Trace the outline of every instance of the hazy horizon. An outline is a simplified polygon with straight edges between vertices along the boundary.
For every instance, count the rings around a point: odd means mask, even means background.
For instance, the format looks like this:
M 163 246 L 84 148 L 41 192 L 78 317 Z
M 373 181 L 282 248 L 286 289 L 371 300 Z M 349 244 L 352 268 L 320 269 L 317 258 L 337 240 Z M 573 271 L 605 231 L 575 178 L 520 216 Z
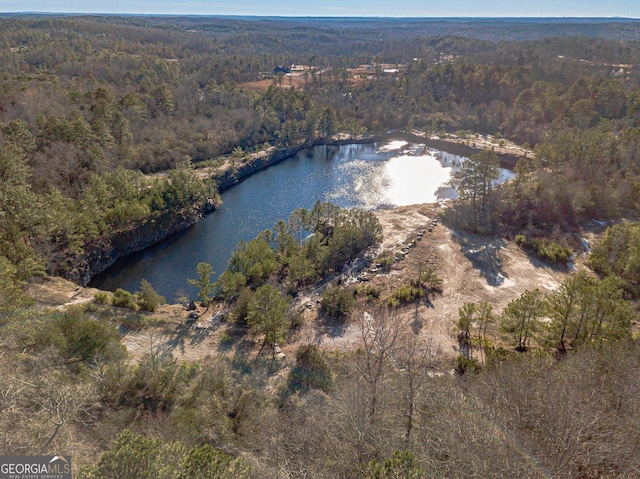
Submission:
M 552 21 L 581 20 L 605 20 L 640 21 L 640 17 L 609 16 L 611 17 L 597 16 L 474 16 L 387 16 L 380 15 L 376 16 L 354 15 L 333 16 L 329 15 L 275 15 L 241 14 L 212 14 L 190 13 L 138 13 L 116 12 L 76 12 L 38 11 L 0 11 L 0 15 L 44 15 L 77 16 L 115 16 L 182 17 L 242 18 L 255 19 L 351 19 L 365 20 L 369 19 L 392 20 L 412 19 L 419 20 L 447 20 L 451 21 L 486 20 L 548 20 Z
M 330 0 L 317 4 L 302 4 L 295 0 L 281 0 L 277 2 L 246 0 L 231 4 L 227 2 L 206 0 L 187 0 L 183 1 L 163 0 L 154 1 L 98 0 L 90 2 L 76 0 L 0 0 L 0 13 L 53 14 L 155 15 L 289 17 L 352 17 L 377 18 L 564 18 L 587 19 L 591 18 L 614 19 L 640 19 L 640 3 L 635 0 L 615 0 L 607 3 L 596 0 L 540 0 L 534 4 L 507 0 L 488 0 L 482 3 L 472 0 L 453 0 L 435 3 L 416 0 L 405 0 L 391 4 L 382 0 Z

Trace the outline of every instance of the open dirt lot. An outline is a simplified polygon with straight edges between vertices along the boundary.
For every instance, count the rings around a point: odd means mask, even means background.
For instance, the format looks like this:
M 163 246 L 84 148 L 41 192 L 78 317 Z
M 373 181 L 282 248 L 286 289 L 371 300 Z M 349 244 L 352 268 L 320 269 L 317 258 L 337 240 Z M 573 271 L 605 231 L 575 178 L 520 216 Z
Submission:
M 457 348 L 455 324 L 458 318 L 458 310 L 464 303 L 486 301 L 492 304 L 498 314 L 509 302 L 526 290 L 538 288 L 545 293 L 556 288 L 568 274 L 567 270 L 560 271 L 531 258 L 513 243 L 498 238 L 456 233 L 439 223 L 429 233 L 428 229 L 437 213 L 437 207 L 426 205 L 416 205 L 377 212 L 384 229 L 384 249 L 399 250 L 402 243 L 407 243 L 416 237 L 419 231 L 427 230 L 422 240 L 416 242 L 416 246 L 409 249 L 405 258 L 394 263 L 389 273 L 372 276 L 368 283 L 381 289 L 381 297 L 386 297 L 395 289 L 417 275 L 419 262 L 423 262 L 436 268 L 438 276 L 443 279 L 442 294 L 434 296 L 403 312 L 407 320 L 411 317 L 419 319 L 422 325 L 420 334 L 423 340 L 436 345 L 444 356 L 457 355 Z M 324 343 L 327 348 L 331 343 L 341 349 L 350 345 L 342 338 L 330 338 Z M 355 325 L 347 327 L 359 331 Z
M 258 91 L 266 91 L 275 81 L 278 86 L 285 89 L 295 87 L 299 89 L 303 88 L 309 80 L 309 78 L 304 76 L 305 73 L 293 72 L 283 76 L 282 80 L 279 83 L 278 79 L 270 78 L 248 82 L 240 84 L 241 87 L 249 90 Z
M 93 301 L 93 295 L 101 290 L 93 288 L 85 288 L 59 277 L 46 277 L 40 278 L 36 277 L 29 283 L 27 293 L 36 300 L 36 306 L 45 308 L 52 307 L 60 309 L 77 304 L 81 304 Z

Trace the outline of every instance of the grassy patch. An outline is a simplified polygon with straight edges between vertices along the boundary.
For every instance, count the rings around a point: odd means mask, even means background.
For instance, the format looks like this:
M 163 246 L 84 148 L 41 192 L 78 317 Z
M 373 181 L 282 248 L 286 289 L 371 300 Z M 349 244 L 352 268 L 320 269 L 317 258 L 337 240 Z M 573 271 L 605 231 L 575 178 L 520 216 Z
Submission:
M 566 264 L 572 253 L 571 249 L 547 238 L 530 238 L 522 234 L 517 234 L 515 240 L 517 245 L 532 252 L 541 259 L 559 264 Z

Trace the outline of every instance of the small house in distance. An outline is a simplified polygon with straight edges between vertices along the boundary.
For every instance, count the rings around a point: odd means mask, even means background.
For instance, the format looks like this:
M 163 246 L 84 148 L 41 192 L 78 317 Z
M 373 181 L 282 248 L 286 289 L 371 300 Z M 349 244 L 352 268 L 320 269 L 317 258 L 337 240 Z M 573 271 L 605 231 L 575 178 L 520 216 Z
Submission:
M 287 74 L 291 72 L 291 70 L 290 68 L 283 65 L 279 65 L 274 68 L 274 75 L 281 73 Z

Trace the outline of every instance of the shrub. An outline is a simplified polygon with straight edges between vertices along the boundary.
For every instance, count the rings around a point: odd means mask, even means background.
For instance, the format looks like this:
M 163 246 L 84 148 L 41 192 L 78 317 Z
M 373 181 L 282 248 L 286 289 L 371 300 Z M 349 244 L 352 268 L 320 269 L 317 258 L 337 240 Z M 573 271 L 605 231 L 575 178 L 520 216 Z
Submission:
M 235 458 L 223 452 L 216 449 L 208 443 L 194 447 L 184 459 L 180 478 L 203 478 L 207 477 L 225 479 L 240 479 L 249 476 L 250 469 L 241 458 Z
M 72 310 L 52 320 L 52 327 L 49 333 L 56 341 L 62 356 L 87 362 L 97 356 L 108 358 L 114 358 L 122 355 L 122 348 L 119 342 L 118 330 L 112 324 L 93 319 L 80 310 Z
M 382 463 L 375 461 L 371 461 L 368 466 L 366 472 L 362 475 L 363 479 L 379 479 L 392 478 L 417 479 L 425 477 L 425 471 L 419 464 L 414 454 L 409 451 L 395 451 L 390 458 Z
M 389 306 L 396 306 L 400 304 L 407 304 L 412 302 L 425 296 L 425 292 L 423 288 L 411 285 L 403 285 L 395 290 L 392 294 L 390 299 L 388 302 Z
M 462 355 L 459 355 L 455 361 L 455 372 L 459 375 L 463 375 L 468 372 L 469 373 L 478 373 L 480 370 L 480 366 L 477 360 L 473 359 L 469 359 Z
M 542 240 L 537 248 L 537 252 L 540 257 L 548 260 L 555 263 L 559 263 L 563 264 L 568 261 L 572 253 L 570 249 L 555 242 L 544 240 Z
M 432 289 L 433 290 L 440 290 L 443 282 L 442 278 L 438 277 L 436 273 L 436 269 L 422 262 L 418 266 L 418 275 L 416 279 L 411 281 L 411 285 L 415 287 Z
M 384 251 L 376 258 L 376 262 L 379 263 L 384 272 L 388 272 L 390 270 L 392 263 L 393 265 L 394 256 L 392 252 L 388 251 Z
M 292 314 L 291 315 L 291 328 L 293 329 L 301 327 L 304 323 L 304 317 L 302 311 L 298 311 Z
M 354 291 L 356 295 L 360 295 L 364 294 L 367 301 L 371 301 L 379 298 L 381 293 L 380 289 L 374 286 L 370 285 L 366 285 L 358 288 Z
M 113 293 L 112 300 L 112 305 L 118 307 L 136 310 L 136 305 L 135 296 L 131 293 L 125 290 L 119 288 Z
M 535 255 L 544 260 L 560 264 L 565 264 L 569 259 L 572 253 L 571 249 L 556 242 L 543 238 L 529 238 L 522 234 L 518 234 L 515 238 L 515 241 L 518 246 L 522 248 L 531 250 Z
M 291 372 L 289 378 L 290 386 L 294 389 L 312 389 L 310 388 L 320 389 L 326 392 L 330 389 L 332 381 L 330 368 L 316 345 L 308 344 L 299 347 L 296 353 L 296 366 Z
M 399 300 L 392 295 L 387 300 L 387 306 L 391 308 L 395 308 L 400 306 L 400 304 Z
M 225 346 L 230 346 L 233 342 L 233 338 L 229 331 L 227 330 L 226 330 L 221 333 L 219 338 L 220 344 L 221 344 Z
M 81 470 L 81 476 L 97 479 L 119 479 L 140 478 L 144 479 L 166 477 L 177 478 L 197 478 L 240 479 L 249 477 L 251 468 L 240 458 L 235 458 L 215 448 L 208 443 L 194 446 L 190 451 L 186 443 L 179 442 L 164 443 L 160 440 L 136 434 L 129 430 L 125 430 L 117 436 L 110 450 L 103 452 L 97 465 Z
M 522 248 L 526 248 L 529 247 L 529 243 L 527 237 L 523 234 L 517 234 L 515 238 L 515 241 L 518 246 Z
M 95 303 L 102 305 L 105 305 L 109 303 L 109 294 L 106 292 L 102 292 L 102 291 L 94 294 L 94 299 Z
M 159 306 L 166 303 L 165 298 L 156 292 L 153 288 L 150 282 L 145 279 L 142 279 L 140 287 L 140 292 L 137 293 L 137 301 L 139 309 L 143 311 L 154 312 L 157 308 Z
M 320 308 L 328 315 L 335 318 L 345 318 L 351 311 L 355 304 L 355 300 L 351 291 L 332 285 L 323 292 L 320 304 Z
M 142 356 L 135 367 L 131 371 L 121 382 L 121 388 L 118 401 L 122 404 L 135 409 L 144 409 L 155 412 L 160 411 L 168 411 L 172 408 L 179 393 L 188 383 L 189 377 L 188 370 L 193 366 L 185 364 L 179 366 L 175 358 L 158 354 L 155 351 Z
M 146 319 L 143 315 L 136 313 L 132 313 L 126 315 L 120 319 L 120 324 L 125 328 L 132 330 L 139 330 L 143 328 L 146 323 Z

